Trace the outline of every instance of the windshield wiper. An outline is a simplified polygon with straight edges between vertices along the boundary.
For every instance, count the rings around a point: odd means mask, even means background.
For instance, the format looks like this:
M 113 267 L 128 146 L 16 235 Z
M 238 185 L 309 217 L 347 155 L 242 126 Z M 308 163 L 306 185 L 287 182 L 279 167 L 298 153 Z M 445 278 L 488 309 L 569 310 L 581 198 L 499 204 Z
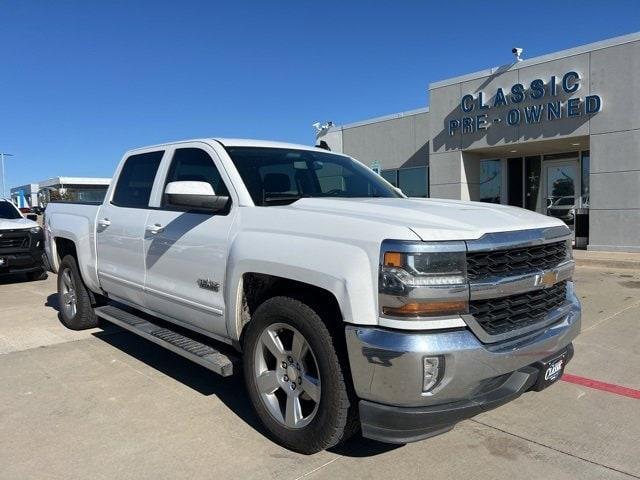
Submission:
M 269 197 L 265 197 L 263 200 L 264 203 L 268 203 L 287 202 L 292 203 L 302 198 L 311 198 L 308 196 L 298 196 L 293 195 L 289 196 Z

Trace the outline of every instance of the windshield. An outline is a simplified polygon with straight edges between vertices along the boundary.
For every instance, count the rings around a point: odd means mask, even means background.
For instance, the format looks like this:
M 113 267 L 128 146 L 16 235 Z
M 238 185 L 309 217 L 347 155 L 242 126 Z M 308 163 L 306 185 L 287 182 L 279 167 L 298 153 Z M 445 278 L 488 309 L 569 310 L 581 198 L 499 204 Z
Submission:
M 9 201 L 0 201 L 0 219 L 18 219 L 22 218 L 22 216 L 18 209 L 12 205 Z
M 401 196 L 379 176 L 369 169 L 347 157 L 330 153 L 280 148 L 244 147 L 228 147 L 226 149 L 238 171 L 255 204 L 259 206 L 267 206 L 289 204 L 301 198 L 366 198 L 379 197 L 396 198 Z

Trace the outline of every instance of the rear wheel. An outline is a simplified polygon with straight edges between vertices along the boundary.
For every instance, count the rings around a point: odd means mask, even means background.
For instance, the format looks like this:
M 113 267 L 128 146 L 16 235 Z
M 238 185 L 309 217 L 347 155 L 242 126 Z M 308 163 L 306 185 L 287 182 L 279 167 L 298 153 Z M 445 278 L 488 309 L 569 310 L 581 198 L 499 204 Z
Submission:
M 75 330 L 82 330 L 96 327 L 98 324 L 98 320 L 94 312 L 90 293 L 84 284 L 80 275 L 75 258 L 70 255 L 65 256 L 60 264 L 57 283 L 58 287 L 58 295 L 61 321 L 68 328 Z
M 315 311 L 300 301 L 287 297 L 275 297 L 266 301 L 256 310 L 248 327 L 244 347 L 244 373 L 248 391 L 254 407 L 262 423 L 277 442 L 292 450 L 308 454 L 317 452 L 335 445 L 353 433 L 356 416 L 355 401 L 345 380 L 345 367 L 340 360 L 335 343 L 326 325 Z

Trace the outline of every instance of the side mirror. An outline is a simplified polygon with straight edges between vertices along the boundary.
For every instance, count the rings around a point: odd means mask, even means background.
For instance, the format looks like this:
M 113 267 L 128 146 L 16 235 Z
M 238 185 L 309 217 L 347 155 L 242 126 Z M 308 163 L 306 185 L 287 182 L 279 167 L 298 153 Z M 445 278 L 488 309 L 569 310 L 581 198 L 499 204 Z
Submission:
M 26 215 L 26 218 L 33 221 L 37 221 L 38 220 L 38 216 L 39 215 L 30 213 Z
M 166 201 L 167 205 L 175 207 L 201 210 L 216 211 L 222 210 L 228 205 L 229 197 L 216 195 L 211 185 L 207 182 L 195 181 L 177 181 L 168 183 L 165 189 Z

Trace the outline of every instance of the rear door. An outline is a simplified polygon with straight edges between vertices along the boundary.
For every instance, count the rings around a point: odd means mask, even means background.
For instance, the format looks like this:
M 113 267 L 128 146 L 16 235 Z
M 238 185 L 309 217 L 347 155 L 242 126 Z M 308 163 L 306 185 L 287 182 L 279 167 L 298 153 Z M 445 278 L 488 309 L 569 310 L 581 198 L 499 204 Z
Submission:
M 144 307 L 144 292 L 145 263 L 143 240 L 149 209 L 149 203 L 155 179 L 164 154 L 164 150 L 156 150 L 129 156 L 123 164 L 117 176 L 117 183 L 98 212 L 96 224 L 97 252 L 97 268 L 99 280 L 102 287 L 110 296 Z
M 167 171 L 154 208 L 150 212 L 144 239 L 146 266 L 146 280 L 145 287 L 147 307 L 160 316 L 215 335 L 226 337 L 227 333 L 224 318 L 224 292 L 227 287 L 224 283 L 228 252 L 229 236 L 238 210 L 235 196 L 231 197 L 229 208 L 223 212 L 217 213 L 179 209 L 168 206 L 163 192 L 167 183 L 177 181 L 202 181 L 210 183 L 216 194 L 230 196 L 231 184 L 214 150 L 208 145 L 196 142 L 177 145 L 165 162 Z

